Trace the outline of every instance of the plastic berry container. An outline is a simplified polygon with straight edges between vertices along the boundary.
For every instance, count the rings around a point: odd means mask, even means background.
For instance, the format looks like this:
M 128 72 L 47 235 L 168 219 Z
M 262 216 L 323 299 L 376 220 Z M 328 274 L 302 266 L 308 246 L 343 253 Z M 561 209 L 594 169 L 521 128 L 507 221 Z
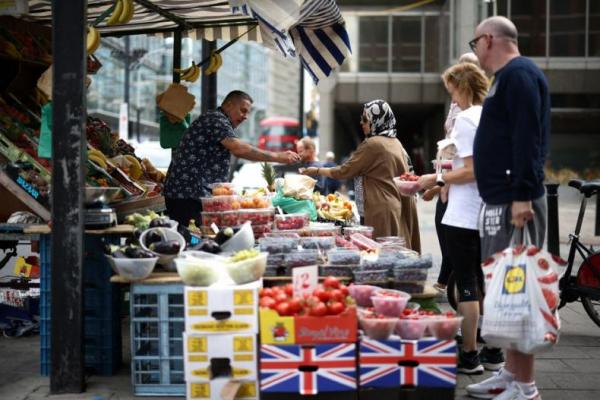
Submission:
M 372 239 L 373 237 L 374 228 L 370 226 L 364 226 L 360 225 L 362 226 L 344 227 L 343 230 L 343 234 L 346 239 L 350 239 L 350 235 L 351 235 L 355 233 L 360 233 L 367 237 Z
M 428 326 L 429 326 L 429 321 L 424 318 L 414 317 L 410 317 L 406 318 L 400 318 L 397 323 L 395 329 L 395 333 L 401 338 L 407 340 L 420 340 L 424 336 Z
M 417 268 L 394 268 L 393 271 L 394 279 L 398 281 L 423 281 L 427 280 L 427 269 Z
M 310 220 L 308 214 L 302 213 L 297 213 L 293 214 L 275 214 L 275 225 L 276 229 L 281 230 L 294 230 L 301 229 L 308 226 Z
M 331 249 L 335 247 L 335 238 L 328 236 L 324 236 L 322 237 L 304 237 L 300 239 L 300 245 L 305 249 L 313 249 L 322 251 Z
M 319 255 L 318 251 L 314 250 L 302 250 L 298 251 L 292 252 L 286 254 L 284 260 L 286 266 L 292 268 L 300 266 L 317 265 L 319 261 Z
M 239 225 L 239 217 L 237 211 L 229 211 L 225 212 L 202 212 L 202 225 L 210 227 L 213 223 L 219 227 L 234 227 Z
M 274 211 L 273 209 L 244 209 L 239 211 L 239 217 L 240 223 L 245 223 L 243 222 L 250 221 L 254 225 L 265 225 L 272 224 L 273 221 Z
M 434 316 L 427 319 L 429 331 L 439 340 L 450 340 L 454 339 L 457 333 L 463 319 L 462 316 L 447 317 L 449 316 Z
M 344 266 L 327 264 L 319 266 L 319 276 L 324 276 L 347 277 L 352 277 L 352 271 L 357 268 L 357 266 L 343 265 Z
M 208 184 L 209 188 L 211 188 L 213 197 L 214 196 L 229 196 L 234 195 L 236 194 L 234 188 L 233 184 L 229 182 L 214 182 L 216 183 Z
M 375 257 L 366 256 L 362 261 L 361 268 L 363 271 L 374 270 L 391 270 L 394 266 L 396 260 L 394 256 L 387 254 L 382 254 Z
M 386 340 L 391 336 L 395 328 L 398 318 L 381 316 L 379 315 L 359 315 L 359 322 L 365 334 L 370 338 L 374 340 Z
M 275 253 L 285 253 L 297 250 L 299 239 L 294 238 L 278 237 L 266 237 L 259 239 L 259 245 L 260 251 L 266 251 L 272 254 Z
M 353 265 L 360 264 L 361 260 L 361 253 L 357 250 L 336 248 L 331 250 L 327 252 L 327 256 L 329 264 L 336 265 Z
M 401 291 L 386 289 L 381 289 L 373 292 L 371 299 L 376 312 L 388 316 L 395 317 L 399 317 L 402 313 L 411 297 L 410 294 Z
M 208 212 L 217 212 L 224 211 L 239 210 L 240 208 L 239 196 L 233 195 L 221 195 L 223 196 L 205 197 L 201 198 L 202 210 Z
M 394 281 L 393 288 L 410 294 L 412 295 L 415 294 L 422 294 L 424 290 L 425 284 L 426 281 Z
M 387 278 L 388 270 L 380 270 L 364 271 L 356 270 L 353 271 L 354 283 L 372 283 L 374 282 L 387 283 Z
M 309 231 L 309 235 L 313 237 L 334 237 L 341 234 L 341 226 L 336 226 L 332 224 L 311 224 L 308 229 Z
M 357 305 L 361 307 L 372 307 L 373 305 L 371 298 L 372 294 L 377 290 L 381 289 L 380 287 L 371 285 L 357 284 L 350 284 L 348 288 L 350 296 L 355 300 Z
M 272 202 L 270 196 L 260 195 L 244 195 L 246 196 L 241 196 L 240 201 L 240 205 L 242 209 L 265 209 L 272 208 Z

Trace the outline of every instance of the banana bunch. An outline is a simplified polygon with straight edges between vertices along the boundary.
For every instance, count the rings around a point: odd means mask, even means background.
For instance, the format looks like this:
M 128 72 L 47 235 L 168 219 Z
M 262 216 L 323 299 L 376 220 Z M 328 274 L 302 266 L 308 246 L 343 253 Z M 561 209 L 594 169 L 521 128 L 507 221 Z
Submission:
M 318 216 L 322 219 L 332 221 L 345 221 L 351 218 L 353 214 L 352 210 L 344 209 L 318 209 L 317 212 Z
M 192 66 L 189 67 L 184 69 L 174 69 L 175 72 L 180 74 L 180 79 L 186 81 L 191 82 L 195 82 L 198 78 L 200 74 L 200 67 L 196 65 L 194 61 L 192 61 Z
M 86 40 L 86 44 L 88 55 L 93 54 L 98 48 L 100 44 L 100 37 L 101 39 L 100 33 L 96 28 L 92 26 L 88 26 L 87 36 Z
M 133 0 L 116 0 L 114 8 L 112 13 L 107 21 L 107 25 L 125 24 L 129 22 L 132 18 L 134 14 L 134 4 Z
M 353 217 L 352 205 L 346 198 L 338 194 L 330 194 L 326 196 L 323 196 L 317 193 L 313 193 L 313 200 L 317 209 L 317 213 L 321 219 L 333 221 L 347 221 Z
M 105 155 L 100 151 L 96 149 L 89 149 L 88 152 L 88 160 L 93 162 L 97 165 L 103 169 L 107 170 L 107 159 Z
M 209 66 L 205 70 L 205 75 L 208 76 L 212 74 L 217 72 L 217 71 L 222 65 L 222 58 L 220 54 L 213 50 L 211 53 Z

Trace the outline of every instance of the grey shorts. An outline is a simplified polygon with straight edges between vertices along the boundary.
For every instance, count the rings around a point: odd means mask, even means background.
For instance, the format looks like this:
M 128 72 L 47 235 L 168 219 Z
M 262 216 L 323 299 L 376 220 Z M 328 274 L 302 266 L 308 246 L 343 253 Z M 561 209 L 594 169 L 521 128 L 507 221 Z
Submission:
M 481 240 L 481 259 L 482 261 L 495 253 L 503 250 L 509 247 L 514 230 L 514 225 L 511 224 L 511 208 L 512 204 L 492 205 L 484 203 L 481 209 L 479 217 L 479 232 Z M 546 230 L 547 208 L 545 194 L 543 196 L 533 201 L 534 218 L 528 222 L 527 227 L 533 244 L 539 247 L 543 247 Z

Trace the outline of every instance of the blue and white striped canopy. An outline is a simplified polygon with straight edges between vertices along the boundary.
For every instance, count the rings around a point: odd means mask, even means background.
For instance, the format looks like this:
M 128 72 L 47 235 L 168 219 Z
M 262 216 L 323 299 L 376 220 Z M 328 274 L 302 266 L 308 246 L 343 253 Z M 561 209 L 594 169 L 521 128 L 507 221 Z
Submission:
M 351 46 L 343 18 L 334 0 L 229 0 L 233 14 L 242 14 L 256 19 L 259 24 L 263 41 L 266 45 L 278 51 L 285 57 L 299 57 L 302 64 L 312 77 L 315 83 L 331 75 L 334 70 L 341 66 L 345 59 L 351 51 Z

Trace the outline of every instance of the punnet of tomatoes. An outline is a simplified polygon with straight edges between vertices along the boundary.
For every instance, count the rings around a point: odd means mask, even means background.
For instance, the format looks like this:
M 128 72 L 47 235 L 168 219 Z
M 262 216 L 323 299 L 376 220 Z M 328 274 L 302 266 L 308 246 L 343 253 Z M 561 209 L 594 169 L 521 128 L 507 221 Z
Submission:
M 335 277 L 329 276 L 310 293 L 308 293 L 301 297 L 294 297 L 293 288 L 292 284 L 261 289 L 259 296 L 260 298 L 259 303 L 260 307 L 273 309 L 281 316 L 316 316 L 314 317 L 337 315 L 341 314 L 350 306 L 355 306 L 354 300 L 349 295 L 348 288 Z

